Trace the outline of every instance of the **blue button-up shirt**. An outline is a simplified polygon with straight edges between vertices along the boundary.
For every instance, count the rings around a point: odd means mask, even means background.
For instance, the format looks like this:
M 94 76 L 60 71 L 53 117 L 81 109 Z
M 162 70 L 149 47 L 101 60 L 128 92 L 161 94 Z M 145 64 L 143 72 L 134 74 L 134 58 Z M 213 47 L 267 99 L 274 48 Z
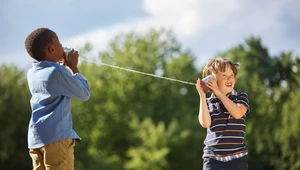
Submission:
M 80 139 L 76 132 L 72 129 L 72 120 L 70 99 L 73 98 L 84 101 L 89 99 L 90 95 L 90 91 L 88 83 L 82 74 L 78 73 L 73 75 L 69 70 L 55 62 L 47 61 L 42 61 L 40 62 L 34 62 L 32 67 L 27 74 L 29 89 L 32 95 L 30 102 L 32 110 L 32 114 L 28 129 L 28 148 L 34 149 L 35 148 L 39 148 L 58 141 L 69 138 Z

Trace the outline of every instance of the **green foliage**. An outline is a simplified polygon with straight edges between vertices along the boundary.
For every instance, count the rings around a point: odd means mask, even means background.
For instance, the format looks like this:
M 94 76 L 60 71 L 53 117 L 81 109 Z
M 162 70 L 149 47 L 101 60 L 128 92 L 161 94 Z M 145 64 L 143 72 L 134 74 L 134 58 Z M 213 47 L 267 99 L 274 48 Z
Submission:
M 27 83 L 25 79 L 24 72 L 17 68 L 13 66 L 2 65 L 0 68 L 0 75 L 1 79 L 0 84 L 0 124 L 1 128 L 0 139 L 0 169 L 18 169 L 21 167 L 24 169 L 29 169 L 31 166 L 31 161 L 28 155 L 27 142 L 27 129 L 30 116 L 30 106 L 28 102 L 30 98 L 28 90 Z
M 134 118 L 130 124 L 135 131 L 133 132 L 134 136 L 138 141 L 136 147 L 132 147 L 128 149 L 127 154 L 130 160 L 125 164 L 125 169 L 132 170 L 136 169 L 155 170 L 165 169 L 167 165 L 166 155 L 169 153 L 168 142 L 171 137 L 172 137 L 173 133 L 173 128 L 167 131 L 163 122 L 159 122 L 157 126 L 155 126 L 150 118 L 146 118 L 143 122 L 139 122 L 138 118 Z
M 164 168 L 169 167 L 171 160 L 177 162 L 168 156 L 170 152 L 174 152 L 178 145 L 171 141 L 179 137 L 166 138 L 167 142 L 165 147 L 160 150 L 152 150 L 153 154 L 142 152 L 148 150 L 144 144 L 140 142 L 143 139 L 136 133 L 140 133 L 132 123 L 138 120 L 143 125 L 149 123 L 150 119 L 154 129 L 161 127 L 172 127 L 171 124 L 176 120 L 180 120 L 177 126 L 179 135 L 183 130 L 190 134 L 190 126 L 199 128 L 196 117 L 198 110 L 198 101 L 192 99 L 196 96 L 194 86 L 181 84 L 125 71 L 99 64 L 102 62 L 107 64 L 119 66 L 125 68 L 137 70 L 148 73 L 185 80 L 195 79 L 197 74 L 192 65 L 194 60 L 188 52 L 183 52 L 180 46 L 171 33 L 163 30 L 159 32 L 151 30 L 147 34 L 141 35 L 134 33 L 117 36 L 110 44 L 108 50 L 100 53 L 98 61 L 85 63 L 81 66 L 81 70 L 89 81 L 92 92 L 92 95 L 89 101 L 84 103 L 75 100 L 73 105 L 74 123 L 76 129 L 83 139 L 83 151 L 79 150 L 77 156 L 83 152 L 96 160 L 101 160 L 103 164 L 110 166 L 113 169 L 139 169 L 141 164 L 148 167 Z M 139 159 L 132 153 L 138 153 L 142 156 L 141 160 L 144 160 L 158 151 L 158 157 L 152 162 L 147 159 L 148 165 L 143 162 L 135 163 Z M 195 147 L 190 146 L 190 150 L 195 151 L 196 143 L 190 140 Z M 161 137 L 166 136 L 167 131 L 161 131 Z M 91 169 L 91 164 L 84 163 L 85 167 Z M 189 140 L 183 137 L 181 141 Z M 187 156 L 190 162 L 194 161 Z M 159 159 L 162 155 L 165 159 Z M 163 161 L 160 163 L 155 161 Z M 201 164 L 197 164 L 200 168 Z
M 88 43 L 80 50 L 81 58 L 86 58 L 91 61 L 81 63 L 80 70 L 89 81 L 91 92 L 91 99 L 85 102 L 72 100 L 72 110 L 74 122 L 74 128 L 83 139 L 81 144 L 76 144 L 75 151 L 75 170 L 96 170 L 100 169 L 111 170 L 169 170 L 202 169 L 203 141 L 207 131 L 200 126 L 197 119 L 199 103 L 199 97 L 194 86 L 165 80 L 117 69 L 100 63 L 104 63 L 167 77 L 193 82 L 201 75 L 199 70 L 194 69 L 194 58 L 188 50 L 184 50 L 171 32 L 164 30 L 150 30 L 144 34 L 131 33 L 118 35 L 109 43 L 109 47 L 100 53 L 94 62 L 87 56 L 93 47 Z M 246 39 L 244 43 L 233 47 L 219 56 L 231 58 L 241 64 L 235 89 L 239 91 L 244 91 L 248 94 L 250 103 L 250 113 L 247 117 L 247 125 L 246 142 L 249 153 L 249 169 L 262 170 L 266 169 L 283 170 L 293 170 L 300 169 L 300 127 L 300 112 L 297 107 L 300 99 L 300 78 L 299 74 L 300 64 L 299 56 L 295 56 L 290 52 L 284 52 L 277 56 L 270 56 L 266 47 L 262 45 L 260 38 L 251 37 Z M 27 129 L 31 111 L 29 103 L 30 96 L 24 72 L 13 66 L 1 65 L 0 70 L 0 121 L 1 128 L 0 139 L 0 169 L 32 169 L 27 147 Z
M 248 144 L 250 169 L 274 169 L 283 170 L 290 169 L 292 170 L 300 168 L 300 154 L 298 144 L 300 143 L 299 128 L 298 126 L 300 113 L 296 107 L 298 103 L 300 86 L 299 75 L 300 61 L 298 57 L 293 57 L 291 52 L 285 53 L 281 53 L 279 57 L 270 57 L 265 47 L 263 47 L 259 38 L 250 37 L 245 43 L 232 48 L 221 56 L 226 56 L 241 64 L 241 68 L 239 71 L 238 80 L 236 88 L 247 92 L 249 96 L 251 111 L 247 119 L 247 129 L 246 140 Z

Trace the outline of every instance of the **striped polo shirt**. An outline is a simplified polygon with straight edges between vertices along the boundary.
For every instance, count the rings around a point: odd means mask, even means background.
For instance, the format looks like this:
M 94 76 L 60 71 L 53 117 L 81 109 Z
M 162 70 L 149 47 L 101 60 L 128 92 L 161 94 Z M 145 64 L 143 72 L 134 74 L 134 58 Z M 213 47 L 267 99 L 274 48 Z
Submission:
M 247 155 L 247 150 L 244 141 L 244 136 L 246 128 L 245 122 L 245 118 L 247 114 L 248 114 L 250 110 L 249 106 L 248 97 L 245 92 L 237 92 L 233 89 L 232 92 L 227 95 L 227 97 L 237 104 L 242 104 L 248 109 L 245 115 L 239 119 L 236 119 L 231 116 L 220 100 L 216 98 L 216 96 L 212 93 L 211 97 L 206 99 L 207 101 L 208 108 L 211 118 L 211 126 L 207 130 L 207 135 L 204 141 L 204 145 L 205 143 L 203 158 L 212 158 L 221 161 L 225 162 L 242 157 Z

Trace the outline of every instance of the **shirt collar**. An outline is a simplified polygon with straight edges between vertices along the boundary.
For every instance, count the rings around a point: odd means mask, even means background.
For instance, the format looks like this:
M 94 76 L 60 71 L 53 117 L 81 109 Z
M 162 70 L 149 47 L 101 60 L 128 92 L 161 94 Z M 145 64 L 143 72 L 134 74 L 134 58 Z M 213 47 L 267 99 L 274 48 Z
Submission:
M 40 61 L 35 61 L 37 60 L 33 61 L 32 65 L 34 66 L 32 67 L 43 67 L 51 65 L 53 65 L 57 64 L 57 63 L 50 61 L 46 60 Z
M 237 98 L 237 94 L 238 94 L 234 89 L 226 95 L 229 99 L 233 100 Z M 214 93 L 212 93 L 210 97 L 207 99 L 212 103 L 217 103 L 221 101 L 216 97 Z

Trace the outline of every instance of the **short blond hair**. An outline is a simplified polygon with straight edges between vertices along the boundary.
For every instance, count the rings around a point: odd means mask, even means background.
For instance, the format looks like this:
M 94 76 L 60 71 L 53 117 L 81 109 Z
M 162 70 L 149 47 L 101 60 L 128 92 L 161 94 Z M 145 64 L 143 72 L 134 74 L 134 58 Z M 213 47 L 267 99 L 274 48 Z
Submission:
M 224 72 L 228 66 L 229 67 L 232 69 L 235 77 L 238 73 L 239 65 L 240 67 L 239 63 L 235 63 L 229 59 L 225 58 L 216 58 L 211 60 L 210 60 L 206 65 L 203 70 L 202 75 L 204 77 L 211 75 L 215 75 L 214 76 L 219 72 Z

